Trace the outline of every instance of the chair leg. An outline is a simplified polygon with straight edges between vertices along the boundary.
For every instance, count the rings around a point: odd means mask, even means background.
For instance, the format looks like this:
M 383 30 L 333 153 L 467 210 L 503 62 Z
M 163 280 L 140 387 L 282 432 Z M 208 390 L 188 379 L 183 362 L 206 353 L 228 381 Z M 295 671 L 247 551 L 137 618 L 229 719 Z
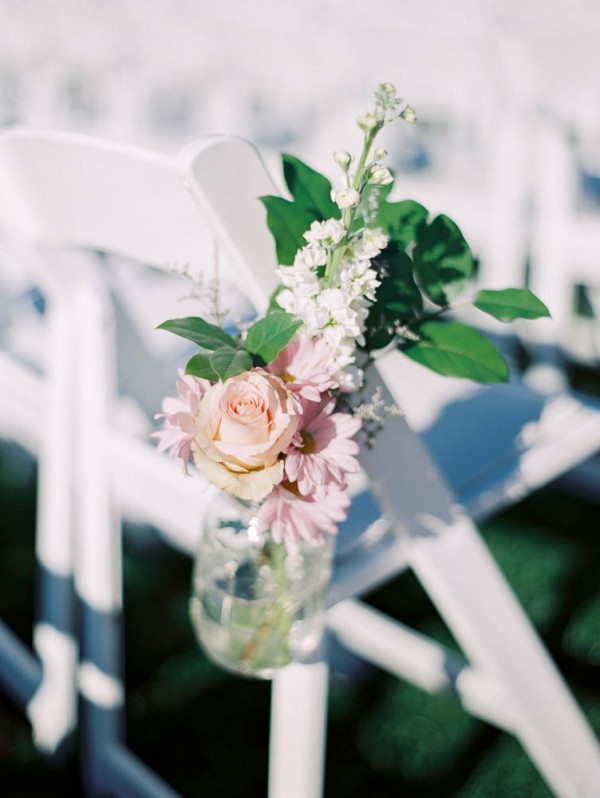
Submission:
M 27 712 L 32 724 L 35 743 L 39 749 L 51 755 L 57 753 L 76 726 L 76 682 L 77 650 L 72 576 L 73 572 L 72 512 L 73 490 L 73 374 L 73 342 L 71 338 L 71 309 L 68 297 L 57 295 L 51 304 L 48 313 L 49 342 L 47 360 L 51 380 L 45 409 L 46 420 L 39 457 L 36 554 L 38 565 L 38 611 L 34 634 L 34 647 L 42 665 L 40 685 L 27 706 Z
M 328 683 L 328 667 L 325 659 L 308 664 L 291 664 L 276 675 L 273 682 L 271 714 L 271 732 L 269 758 L 269 798 L 319 798 L 322 794 L 325 750 Z
M 600 752 L 592 731 L 507 583 L 470 521 L 464 518 L 430 537 L 415 537 L 410 541 L 408 557 L 415 572 L 474 666 L 496 682 L 511 703 L 510 710 L 515 720 L 513 730 L 549 785 L 563 798 L 591 798 L 600 794 Z

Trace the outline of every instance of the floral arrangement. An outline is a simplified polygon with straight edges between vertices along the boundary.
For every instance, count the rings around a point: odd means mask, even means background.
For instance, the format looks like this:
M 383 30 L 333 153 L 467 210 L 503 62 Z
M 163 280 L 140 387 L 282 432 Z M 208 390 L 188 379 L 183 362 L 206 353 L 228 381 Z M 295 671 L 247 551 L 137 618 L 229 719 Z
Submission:
M 306 589 L 311 580 L 285 564 L 306 544 L 318 550 L 346 517 L 350 502 L 345 492 L 350 475 L 359 470 L 357 433 L 362 429 L 368 439 L 392 408 L 385 408 L 380 396 L 363 401 L 370 363 L 382 352 L 396 347 L 410 358 L 439 373 L 490 383 L 508 379 L 508 366 L 493 344 L 475 329 L 447 316 L 474 278 L 475 260 L 457 225 L 446 214 L 431 218 L 425 206 L 411 200 L 389 201 L 395 177 L 386 165 L 387 151 L 374 145 L 381 129 L 399 120 L 414 124 L 417 115 L 388 82 L 377 87 L 373 109 L 359 115 L 357 123 L 365 138 L 357 160 L 344 149 L 333 154 L 342 176 L 336 189 L 326 178 L 293 156 L 283 155 L 283 173 L 291 198 L 261 197 L 278 256 L 280 284 L 271 299 L 267 314 L 233 334 L 199 316 L 166 321 L 159 327 L 196 343 L 200 350 L 191 357 L 177 385 L 178 397 L 164 399 L 159 448 L 182 460 L 186 469 L 190 459 L 209 482 L 253 508 L 247 531 L 251 540 L 261 541 L 261 555 L 253 561 L 252 593 L 257 609 L 251 612 L 247 602 L 247 586 L 227 604 L 215 584 L 230 583 L 235 572 L 243 581 L 246 567 L 237 556 L 220 566 L 209 549 L 199 561 L 197 624 L 202 642 L 223 665 L 245 673 L 261 674 L 292 659 L 292 629 L 305 624 L 313 648 L 317 639 L 312 626 Z M 466 303 L 502 321 L 549 315 L 545 305 L 528 290 L 511 288 L 498 291 L 481 290 Z M 219 521 L 216 527 L 238 531 L 239 521 Z M 221 634 L 225 616 L 230 629 L 225 643 Z M 206 586 L 213 580 L 213 594 Z
M 187 463 L 191 456 L 198 470 L 213 484 L 243 500 L 264 500 L 258 512 L 259 528 L 271 528 L 274 540 L 293 548 L 302 540 L 322 542 L 324 533 L 334 533 L 350 503 L 344 493 L 349 475 L 358 470 L 356 436 L 361 426 L 361 411 L 348 397 L 364 389 L 365 370 L 376 352 L 395 346 L 414 360 L 442 374 L 495 383 L 508 379 L 507 365 L 492 343 L 466 324 L 441 319 L 473 278 L 474 258 L 457 225 L 444 214 L 431 219 L 425 207 L 414 201 L 389 202 L 388 197 L 395 178 L 385 163 L 387 151 L 374 147 L 378 132 L 396 120 L 416 123 L 416 114 L 388 82 L 377 87 L 374 109 L 361 114 L 356 121 L 365 138 L 357 163 L 345 149 L 333 153 L 342 175 L 341 185 L 333 190 L 328 179 L 292 156 L 283 156 L 283 171 L 292 200 L 271 196 L 262 198 L 277 250 L 281 283 L 272 298 L 268 314 L 235 336 L 199 317 L 170 320 L 159 327 L 195 342 L 201 350 L 190 359 L 178 385 L 178 399 L 165 399 L 163 410 L 164 429 L 157 433 L 160 447 Z M 501 321 L 549 315 L 543 303 L 525 288 L 478 292 L 471 304 Z

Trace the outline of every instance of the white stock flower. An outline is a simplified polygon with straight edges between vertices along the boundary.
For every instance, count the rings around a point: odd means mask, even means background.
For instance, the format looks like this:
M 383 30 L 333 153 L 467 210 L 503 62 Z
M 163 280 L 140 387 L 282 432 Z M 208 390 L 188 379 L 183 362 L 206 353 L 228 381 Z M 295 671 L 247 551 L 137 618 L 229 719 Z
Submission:
M 304 238 L 311 243 L 316 244 L 329 248 L 340 242 L 346 234 L 346 230 L 343 224 L 337 219 L 331 218 L 323 222 L 314 221 L 311 225 L 310 230 L 304 233 Z
M 362 232 L 359 244 L 355 249 L 355 254 L 358 259 L 372 259 L 379 255 L 381 251 L 385 249 L 388 243 L 388 237 L 384 234 L 380 228 L 364 228 Z
M 340 167 L 346 171 L 350 165 L 353 159 L 351 154 L 345 150 L 339 150 L 334 152 L 334 160 Z
M 382 123 L 381 121 L 375 113 L 368 111 L 368 112 L 361 113 L 357 119 L 357 123 L 360 129 L 364 131 L 368 131 L 372 130 Z
M 376 102 L 386 108 L 393 107 L 397 102 L 397 91 L 395 85 L 389 82 L 379 84 L 379 85 L 375 93 L 375 98 Z
M 369 260 L 344 262 L 339 272 L 339 278 L 342 289 L 354 300 L 365 297 L 373 302 L 375 299 L 375 290 L 380 284 L 375 270 L 371 269 Z
M 288 266 L 280 267 L 278 271 L 279 276 L 283 285 L 294 293 L 298 298 L 314 296 L 320 291 L 320 283 L 317 274 L 311 267 L 300 261 L 295 262 L 293 266 Z
M 311 243 L 298 251 L 295 256 L 294 262 L 294 266 L 310 268 L 314 268 L 320 266 L 325 265 L 327 261 L 327 252 L 324 247 L 317 243 Z
M 340 189 L 331 193 L 332 199 L 338 206 L 341 209 L 352 208 L 357 206 L 360 201 L 360 194 L 356 189 L 349 187 Z
M 312 299 L 302 310 L 302 318 L 309 334 L 314 335 L 321 334 L 336 348 L 343 339 L 349 338 L 361 341 L 362 337 L 362 325 L 366 316 L 366 309 L 355 306 L 347 292 L 337 288 L 329 288 L 324 290 Z
M 375 185 L 382 186 L 387 185 L 393 182 L 394 178 L 390 170 L 387 167 L 380 166 L 373 168 L 370 174 L 369 182 Z
M 404 119 L 404 120 L 410 124 L 414 124 L 418 121 L 416 112 L 411 106 L 407 106 L 402 112 L 401 115 Z

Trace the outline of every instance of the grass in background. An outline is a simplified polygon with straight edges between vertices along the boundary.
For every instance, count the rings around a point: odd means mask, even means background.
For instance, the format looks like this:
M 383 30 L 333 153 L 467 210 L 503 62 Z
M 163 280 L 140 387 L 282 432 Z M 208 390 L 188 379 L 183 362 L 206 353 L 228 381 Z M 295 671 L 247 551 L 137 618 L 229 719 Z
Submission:
M 129 542 L 124 557 L 127 690 L 127 734 L 129 746 L 184 796 L 210 798 L 259 798 L 266 795 L 269 684 L 233 678 L 211 664 L 197 648 L 186 616 L 191 568 L 190 560 L 164 547 L 144 548 Z M 412 798 L 540 798 L 551 795 L 515 739 L 471 718 L 450 698 L 431 696 L 374 669 L 363 667 L 354 681 L 338 674 L 331 686 L 326 788 L 327 798 L 390 798 L 402 795 Z M 484 537 L 596 730 L 600 732 L 600 701 L 594 692 L 600 661 L 600 600 L 597 594 L 599 511 L 596 507 L 546 489 L 482 527 Z M 0 615 L 28 642 L 33 619 L 35 474 L 31 462 L 7 446 L 0 449 Z M 43 762 L 32 746 L 28 724 L 0 695 L 0 794 L 5 798 L 80 795 L 77 758 L 74 754 L 60 770 Z M 368 598 L 373 605 L 450 645 L 454 642 L 415 578 L 406 573 Z

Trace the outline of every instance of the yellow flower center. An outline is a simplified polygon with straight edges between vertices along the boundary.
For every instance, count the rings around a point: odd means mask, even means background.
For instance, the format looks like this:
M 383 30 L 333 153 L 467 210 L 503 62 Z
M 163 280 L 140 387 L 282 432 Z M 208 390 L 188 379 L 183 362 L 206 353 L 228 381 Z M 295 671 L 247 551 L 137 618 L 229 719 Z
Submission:
M 287 383 L 289 382 L 293 382 L 297 379 L 292 375 L 286 372 L 284 372 L 279 375 L 282 380 Z
M 305 430 L 301 431 L 302 445 L 301 452 L 304 454 L 313 454 L 316 450 L 316 445 L 314 437 L 310 433 Z

